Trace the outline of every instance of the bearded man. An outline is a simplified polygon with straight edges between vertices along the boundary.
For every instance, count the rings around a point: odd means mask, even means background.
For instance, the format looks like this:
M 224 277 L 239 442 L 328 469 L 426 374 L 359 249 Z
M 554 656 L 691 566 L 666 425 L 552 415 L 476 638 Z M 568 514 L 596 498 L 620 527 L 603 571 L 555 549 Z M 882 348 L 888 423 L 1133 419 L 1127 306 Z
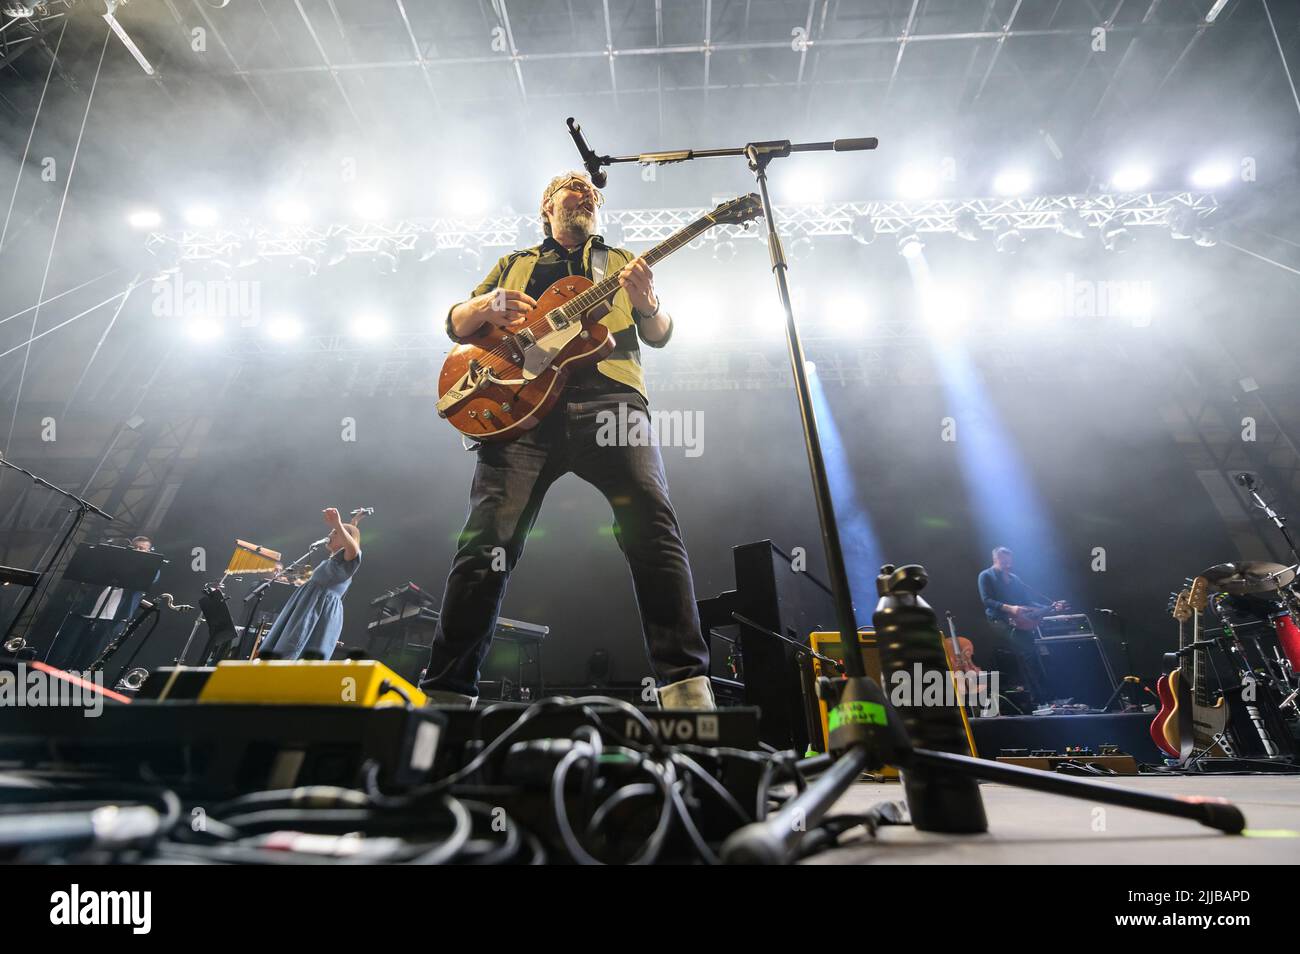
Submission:
M 445 330 L 454 341 L 471 343 L 493 326 L 517 330 L 548 287 L 566 276 L 581 275 L 595 282 L 617 271 L 620 287 L 602 321 L 614 336 L 615 349 L 601 362 L 578 369 L 569 378 L 561 398 L 539 425 L 513 440 L 480 444 L 470 495 L 470 512 L 446 584 L 440 617 L 421 688 L 435 704 L 475 704 L 480 668 L 489 648 L 508 581 L 552 482 L 571 472 L 600 489 L 613 509 L 615 535 L 631 572 L 646 647 L 663 707 L 711 709 L 714 703 L 708 675 L 708 649 L 702 636 L 688 559 L 677 517 L 671 504 L 658 447 L 641 442 L 597 440 L 603 421 L 613 419 L 648 425 L 648 406 L 637 341 L 660 348 L 671 338 L 673 322 L 655 295 L 650 267 L 627 250 L 607 247 L 595 229 L 601 195 L 584 172 L 571 172 L 553 178 L 543 192 L 540 211 L 546 237 L 542 244 L 505 255 L 468 297 L 448 311 Z

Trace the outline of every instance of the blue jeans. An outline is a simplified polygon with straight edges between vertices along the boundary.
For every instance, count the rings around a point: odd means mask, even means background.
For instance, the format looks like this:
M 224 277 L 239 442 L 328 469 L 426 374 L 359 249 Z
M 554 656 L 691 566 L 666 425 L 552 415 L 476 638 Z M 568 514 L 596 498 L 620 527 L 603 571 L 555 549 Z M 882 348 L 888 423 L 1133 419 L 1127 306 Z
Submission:
M 601 411 L 617 414 L 620 404 L 626 403 L 628 417 L 648 411 L 644 398 L 632 391 L 582 391 L 570 389 L 537 427 L 514 440 L 480 445 L 470 496 L 471 509 L 445 587 L 440 620 L 433 641 L 429 663 L 421 688 L 476 695 L 481 665 L 487 653 L 508 582 L 549 487 L 558 478 L 571 471 L 600 490 L 613 508 L 615 536 L 631 571 L 645 642 L 656 679 L 662 684 L 708 674 L 708 652 L 701 630 L 688 560 L 677 518 L 670 502 L 660 454 L 656 446 L 600 446 L 597 441 Z M 578 601 L 582 594 L 574 592 L 567 597 Z

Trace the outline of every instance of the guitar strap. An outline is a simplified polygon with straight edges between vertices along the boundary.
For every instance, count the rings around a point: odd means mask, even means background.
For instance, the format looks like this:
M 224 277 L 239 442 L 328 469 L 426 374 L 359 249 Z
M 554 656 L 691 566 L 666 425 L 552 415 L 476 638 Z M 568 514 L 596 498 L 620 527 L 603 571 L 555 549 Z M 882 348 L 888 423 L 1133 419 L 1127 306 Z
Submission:
M 593 247 L 590 259 L 593 284 L 598 284 L 603 278 L 607 269 L 608 259 L 608 249 L 601 247 Z

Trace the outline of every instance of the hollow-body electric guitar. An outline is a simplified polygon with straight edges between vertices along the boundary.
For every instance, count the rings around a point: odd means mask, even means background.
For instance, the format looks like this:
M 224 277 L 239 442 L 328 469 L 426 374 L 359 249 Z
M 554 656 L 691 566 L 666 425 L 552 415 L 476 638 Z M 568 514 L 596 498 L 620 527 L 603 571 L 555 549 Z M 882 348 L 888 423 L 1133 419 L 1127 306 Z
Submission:
M 559 398 L 570 371 L 600 361 L 615 349 L 613 334 L 600 321 L 609 310 L 609 302 L 621 288 L 616 272 L 596 284 L 582 276 L 569 276 L 556 281 L 540 296 L 536 307 L 525 315 L 525 325 L 514 331 L 489 325 L 472 343 L 462 343 L 451 349 L 439 376 L 437 412 L 462 433 L 478 441 L 503 440 L 517 437 L 536 426 Z M 722 204 L 644 253 L 642 258 L 652 265 L 715 226 L 746 224 L 762 214 L 758 194 L 748 194 Z

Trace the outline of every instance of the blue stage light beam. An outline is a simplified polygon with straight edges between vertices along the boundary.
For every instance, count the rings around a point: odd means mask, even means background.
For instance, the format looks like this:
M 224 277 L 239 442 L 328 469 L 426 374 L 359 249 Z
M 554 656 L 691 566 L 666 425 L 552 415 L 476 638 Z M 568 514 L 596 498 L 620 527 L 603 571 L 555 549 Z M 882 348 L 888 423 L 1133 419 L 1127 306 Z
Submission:
M 927 338 L 936 362 L 947 405 L 946 417 L 951 418 L 948 434 L 954 442 L 963 481 L 982 546 L 987 553 L 995 546 L 1005 545 L 1017 553 L 1017 569 L 1028 569 L 1027 580 L 1037 587 L 1059 587 L 1066 584 L 1057 533 L 1015 439 L 1006 428 L 962 340 L 962 330 L 970 316 L 967 311 L 973 298 L 970 289 L 946 290 L 933 278 L 923 253 L 908 259 L 908 267 L 930 332 Z
M 867 620 L 877 601 L 875 581 L 882 561 L 882 554 L 869 513 L 861 504 L 852 467 L 820 378 L 812 362 L 808 362 L 808 379 L 832 496 L 840 531 L 841 543 L 856 613 L 861 625 Z

